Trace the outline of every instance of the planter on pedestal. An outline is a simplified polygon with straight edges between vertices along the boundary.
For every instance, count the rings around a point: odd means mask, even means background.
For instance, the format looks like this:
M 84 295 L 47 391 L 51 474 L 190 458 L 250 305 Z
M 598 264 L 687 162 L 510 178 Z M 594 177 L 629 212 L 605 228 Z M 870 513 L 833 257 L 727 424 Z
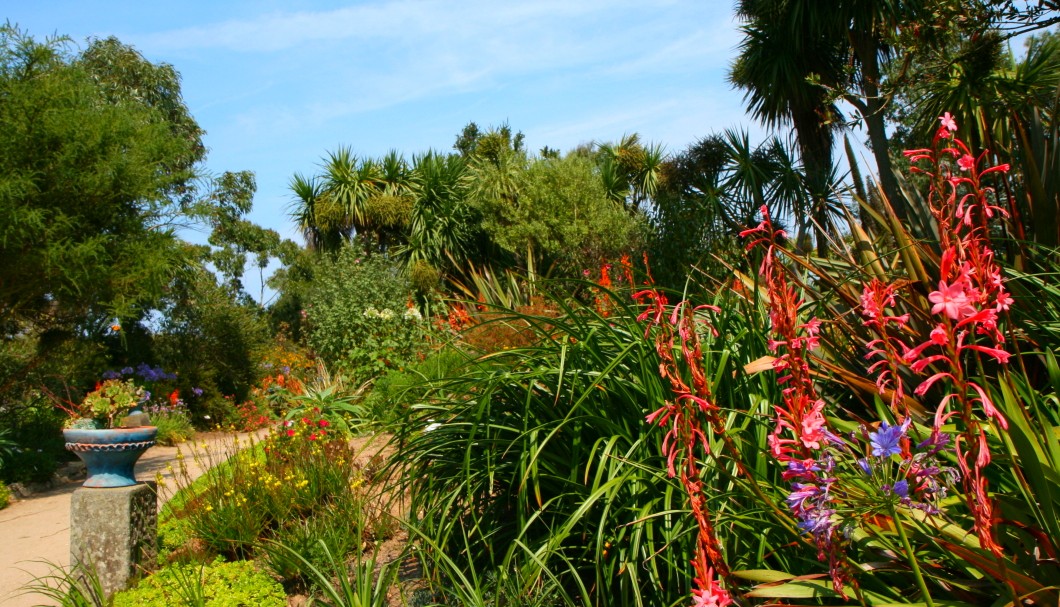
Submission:
M 110 488 L 136 485 L 134 470 L 135 463 L 148 448 L 154 445 L 158 427 L 150 426 L 139 427 L 103 429 L 64 429 L 65 448 L 73 452 L 86 464 L 88 476 L 82 486 L 93 488 Z

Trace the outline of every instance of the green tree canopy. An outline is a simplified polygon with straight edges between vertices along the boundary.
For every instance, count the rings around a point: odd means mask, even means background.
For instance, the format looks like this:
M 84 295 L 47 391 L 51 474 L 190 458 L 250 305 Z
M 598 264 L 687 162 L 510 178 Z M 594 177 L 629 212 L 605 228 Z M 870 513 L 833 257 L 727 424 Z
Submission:
M 546 273 L 553 268 L 570 275 L 598 266 L 602 261 L 616 259 L 624 253 L 639 249 L 643 242 L 645 223 L 643 214 L 631 215 L 621 203 L 610 198 L 593 160 L 575 153 L 562 158 L 542 158 L 529 161 L 523 169 L 511 172 L 510 179 L 515 195 L 484 195 L 488 190 L 479 193 L 475 201 L 483 216 L 483 226 L 499 246 L 515 255 L 530 267 Z
M 38 42 L 8 24 L 0 29 L 0 259 L 0 320 L 7 335 L 29 322 L 39 328 L 87 328 L 84 322 L 106 323 L 106 318 L 127 316 L 155 301 L 184 259 L 172 223 L 192 191 L 193 168 L 203 155 L 200 131 L 180 98 L 178 74 L 169 66 L 151 64 L 134 50 L 112 39 L 92 41 L 85 50 L 75 54 L 65 38 Z

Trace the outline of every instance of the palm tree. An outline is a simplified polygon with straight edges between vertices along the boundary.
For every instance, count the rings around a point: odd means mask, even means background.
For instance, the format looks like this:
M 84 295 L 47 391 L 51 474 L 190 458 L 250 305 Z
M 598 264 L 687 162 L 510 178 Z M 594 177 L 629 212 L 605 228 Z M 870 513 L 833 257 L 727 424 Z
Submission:
M 290 215 L 302 231 L 308 248 L 317 251 L 332 251 L 337 250 L 348 236 L 340 226 L 327 224 L 323 220 L 323 213 L 318 215 L 318 209 L 324 205 L 324 199 L 325 189 L 321 179 L 314 177 L 307 177 L 297 172 L 292 178 L 289 186 L 295 196 Z
M 410 189 L 415 199 L 408 227 L 408 243 L 398 251 L 406 258 L 410 267 L 416 264 L 426 264 L 437 271 L 461 271 L 467 262 L 478 262 L 476 248 L 479 242 L 480 231 L 477 213 L 467 200 L 468 191 L 467 168 L 464 157 L 453 154 L 444 155 L 433 151 L 414 157 L 410 178 Z
M 355 235 L 359 235 L 371 249 L 382 251 L 401 242 L 401 236 L 409 219 L 413 200 L 410 191 L 410 171 L 404 159 L 396 152 L 392 151 L 379 161 L 355 156 L 350 148 L 344 146 L 328 154 L 321 166 L 322 174 L 309 178 L 297 173 L 291 180 L 290 187 L 295 197 L 290 214 L 302 228 L 309 246 L 317 251 L 334 251 Z
M 927 3 L 923 0 L 845 0 L 824 4 L 810 0 L 807 7 L 817 11 L 816 18 L 825 19 L 834 37 L 848 39 L 848 51 L 853 69 L 849 85 L 843 87 L 845 100 L 855 107 L 864 123 L 869 137 L 869 146 L 876 162 L 880 187 L 901 220 L 907 218 L 907 211 L 892 164 L 885 116 L 886 108 L 894 94 L 894 86 L 884 87 L 885 65 L 898 55 L 893 43 L 900 29 L 915 30 L 910 25 L 918 22 L 924 16 Z
M 597 162 L 600 170 L 600 174 L 609 198 L 626 206 L 632 214 L 640 213 L 643 205 L 650 202 L 659 189 L 664 164 L 667 158 L 664 148 L 661 144 L 642 145 L 638 133 L 624 135 L 618 144 L 606 143 L 595 143 Z
M 795 130 L 811 207 L 794 211 L 801 236 L 809 230 L 805 217 L 812 217 L 817 236 L 817 255 L 827 256 L 828 199 L 832 184 L 832 148 L 840 114 L 830 95 L 841 79 L 844 67 L 841 42 L 824 35 L 815 13 L 802 3 L 783 0 L 741 0 L 736 12 L 747 21 L 742 28 L 744 36 L 739 55 L 730 72 L 730 82 L 745 90 L 745 100 L 754 116 L 770 127 L 789 123 Z

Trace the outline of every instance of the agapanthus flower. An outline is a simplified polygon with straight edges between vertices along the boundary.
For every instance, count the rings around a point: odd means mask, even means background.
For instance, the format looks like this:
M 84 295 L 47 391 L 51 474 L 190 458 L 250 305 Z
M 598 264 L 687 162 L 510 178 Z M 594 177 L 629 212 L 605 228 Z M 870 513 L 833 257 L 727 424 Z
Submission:
M 900 454 L 902 450 L 900 442 L 909 426 L 911 420 L 907 419 L 900 425 L 896 426 L 889 425 L 886 421 L 881 422 L 880 427 L 876 432 L 869 433 L 869 440 L 872 447 L 872 455 L 879 457 L 887 457 Z

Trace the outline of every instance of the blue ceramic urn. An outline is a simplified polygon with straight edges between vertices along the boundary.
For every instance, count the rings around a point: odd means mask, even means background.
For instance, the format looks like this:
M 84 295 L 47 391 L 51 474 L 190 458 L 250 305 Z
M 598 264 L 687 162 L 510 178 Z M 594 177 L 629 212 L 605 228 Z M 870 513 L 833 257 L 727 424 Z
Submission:
M 135 463 L 146 450 L 155 444 L 158 427 L 150 426 L 103 429 L 64 429 L 65 448 L 75 453 L 86 465 L 88 476 L 82 486 L 94 488 L 112 488 L 136 485 L 134 470 Z

